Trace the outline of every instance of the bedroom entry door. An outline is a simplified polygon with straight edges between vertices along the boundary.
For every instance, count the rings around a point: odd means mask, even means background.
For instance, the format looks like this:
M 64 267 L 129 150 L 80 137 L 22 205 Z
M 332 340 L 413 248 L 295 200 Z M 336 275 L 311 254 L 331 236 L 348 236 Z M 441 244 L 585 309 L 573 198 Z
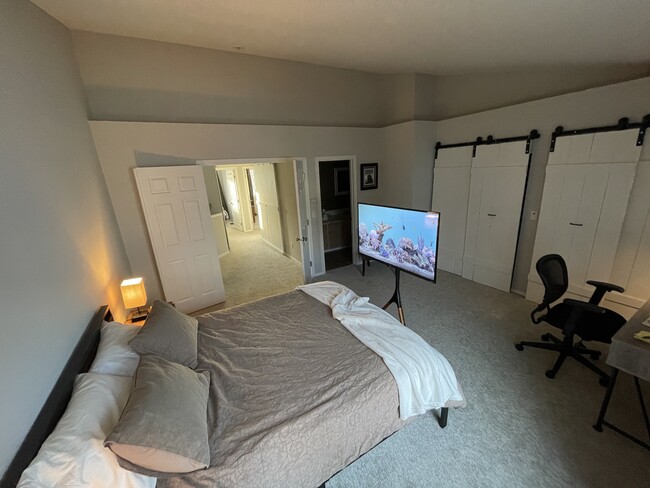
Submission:
M 198 166 L 135 168 L 134 172 L 147 226 L 166 300 L 175 302 L 177 308 L 187 314 L 225 301 L 225 294 L 216 241 L 212 226 L 202 167 Z

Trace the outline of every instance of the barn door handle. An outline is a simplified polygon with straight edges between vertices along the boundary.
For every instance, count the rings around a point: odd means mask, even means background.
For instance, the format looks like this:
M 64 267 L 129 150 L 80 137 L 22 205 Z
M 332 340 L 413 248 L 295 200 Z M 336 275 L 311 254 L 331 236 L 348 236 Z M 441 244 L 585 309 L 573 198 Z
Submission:
M 570 225 L 575 226 L 577 226 L 580 227 L 584 225 L 580 223 L 576 223 L 570 222 Z
M 494 217 L 497 215 L 495 214 L 489 213 L 486 215 Z

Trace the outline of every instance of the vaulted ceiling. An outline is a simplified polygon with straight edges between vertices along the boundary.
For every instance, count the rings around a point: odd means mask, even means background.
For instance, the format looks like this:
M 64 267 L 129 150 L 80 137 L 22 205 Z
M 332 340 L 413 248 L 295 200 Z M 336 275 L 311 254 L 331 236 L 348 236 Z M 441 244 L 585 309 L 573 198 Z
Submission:
M 383 73 L 426 73 L 439 75 L 568 66 L 585 66 L 628 63 L 650 63 L 650 0 L 290 0 L 31 0 L 71 29 L 82 30 L 184 44 L 282 59 Z

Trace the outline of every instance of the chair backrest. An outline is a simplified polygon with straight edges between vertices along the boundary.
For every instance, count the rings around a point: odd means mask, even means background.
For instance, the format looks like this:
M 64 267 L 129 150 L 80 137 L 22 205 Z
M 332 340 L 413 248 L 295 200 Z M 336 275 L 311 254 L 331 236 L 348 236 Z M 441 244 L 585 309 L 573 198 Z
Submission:
M 568 274 L 566 262 L 559 254 L 550 254 L 541 257 L 536 264 L 536 269 L 540 277 L 545 288 L 545 292 L 542 305 L 546 307 L 560 298 L 568 290 Z
M 566 263 L 560 255 L 554 254 L 550 254 L 541 257 L 536 264 L 536 269 L 540 277 L 545 288 L 545 292 L 542 303 L 531 313 L 531 319 L 536 324 L 540 323 L 544 317 L 536 317 L 535 314 L 545 309 L 548 311 L 550 304 L 554 302 L 564 295 L 568 288 L 568 275 Z

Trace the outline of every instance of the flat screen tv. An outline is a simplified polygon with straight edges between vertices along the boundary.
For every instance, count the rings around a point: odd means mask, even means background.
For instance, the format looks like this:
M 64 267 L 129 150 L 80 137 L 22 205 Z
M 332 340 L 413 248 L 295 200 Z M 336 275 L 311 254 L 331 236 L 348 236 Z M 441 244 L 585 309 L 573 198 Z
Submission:
M 436 278 L 437 264 L 438 236 L 440 216 L 439 212 L 431 212 L 361 203 L 358 203 L 358 210 L 359 253 L 425 279 L 435 282 Z

